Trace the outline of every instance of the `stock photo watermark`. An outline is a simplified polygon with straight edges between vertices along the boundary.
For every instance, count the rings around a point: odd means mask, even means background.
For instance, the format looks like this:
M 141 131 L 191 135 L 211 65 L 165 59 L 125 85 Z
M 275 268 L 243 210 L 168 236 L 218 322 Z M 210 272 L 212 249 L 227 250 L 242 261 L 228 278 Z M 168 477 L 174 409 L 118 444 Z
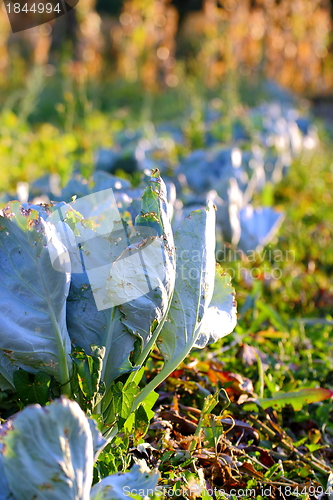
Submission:
M 157 231 L 148 226 L 131 226 L 123 223 L 114 192 L 111 188 L 79 198 L 69 204 L 63 204 L 47 218 L 45 226 L 48 247 L 53 268 L 61 273 L 86 273 L 93 294 L 97 309 L 102 310 L 117 306 L 139 298 L 159 287 L 166 280 L 165 252 L 162 238 L 158 236 Z
M 123 487 L 124 496 L 131 498 L 136 495 L 146 498 L 150 496 L 169 498 L 177 498 L 181 497 L 200 498 L 204 492 L 214 498 L 218 495 L 223 499 L 231 498 L 230 496 L 241 499 L 246 498 L 271 497 L 277 494 L 286 498 L 290 497 L 294 498 L 306 495 L 316 496 L 321 495 L 332 495 L 333 491 L 330 486 L 325 489 L 321 486 L 309 485 L 310 486 L 292 485 L 274 485 L 264 484 L 255 488 L 232 488 L 227 490 L 215 487 L 206 489 L 196 483 L 192 483 L 175 489 L 167 486 L 158 485 L 153 489 L 146 489 L 132 488 L 128 486 Z
M 268 281 L 281 279 L 283 275 L 283 270 L 281 267 L 281 263 L 296 261 L 296 255 L 294 250 L 283 251 L 278 249 L 267 248 L 260 252 L 253 250 L 245 253 L 241 250 L 231 249 L 227 246 L 216 250 L 215 257 L 216 261 L 220 263 L 224 271 L 228 273 L 232 279 L 239 280 L 243 278 L 247 281 L 262 280 Z M 182 261 L 195 264 L 201 260 L 201 252 L 194 250 L 193 251 L 183 250 L 180 255 Z M 195 280 L 198 276 L 199 270 L 194 264 L 193 268 L 188 268 L 186 272 L 188 276 L 182 276 L 183 279 L 187 278 Z M 250 269 L 250 267 L 244 263 L 254 265 Z
M 72 203 L 60 205 L 46 220 L 45 227 L 48 247 L 53 268 L 61 273 L 85 273 L 87 277 L 98 310 L 103 310 L 130 302 L 167 285 L 167 257 L 162 237 L 150 226 L 139 226 L 123 223 L 115 192 L 110 188 L 76 199 Z M 280 262 L 295 261 L 295 252 L 268 248 L 259 253 L 254 251 L 246 253 L 225 247 L 215 251 L 215 260 L 219 262 L 232 279 L 244 279 L 250 283 L 258 279 L 269 281 L 281 279 L 283 273 Z M 196 282 L 201 279 L 203 255 L 201 251 L 193 249 L 177 252 L 177 258 L 186 265 L 177 267 L 176 274 L 181 273 L 180 279 L 190 282 Z M 249 262 L 253 267 L 248 269 Z
M 4 3 L 13 33 L 15 33 L 29 29 L 46 23 L 52 21 L 57 18 L 65 15 L 78 5 L 79 0 L 42 0 L 37 1 L 33 0 L 5 0 Z
M 225 271 L 234 279 L 238 280 L 243 279 L 250 284 L 255 280 L 262 280 L 266 282 L 279 280 L 283 277 L 284 269 L 280 264 L 290 262 L 294 263 L 296 260 L 296 255 L 294 250 L 289 250 L 283 251 L 279 249 L 266 248 L 262 252 L 254 251 L 248 251 L 239 258 L 239 251 L 235 250 L 228 254 L 228 258 L 221 258 L 221 251 L 216 251 L 216 260 L 220 262 Z M 252 267 L 243 264 L 245 263 L 250 264 Z M 234 262 L 232 266 L 227 264 Z

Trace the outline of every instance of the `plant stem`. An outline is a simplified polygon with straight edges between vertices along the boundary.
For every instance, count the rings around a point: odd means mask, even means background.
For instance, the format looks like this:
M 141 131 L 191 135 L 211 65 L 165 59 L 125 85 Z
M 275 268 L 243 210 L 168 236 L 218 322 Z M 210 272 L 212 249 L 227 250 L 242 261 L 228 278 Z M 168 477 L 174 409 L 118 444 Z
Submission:
M 115 325 L 114 324 L 114 320 L 116 315 L 117 309 L 116 307 L 113 307 L 111 314 L 111 316 L 108 320 L 108 323 L 107 328 L 103 336 L 102 343 L 105 347 L 105 356 L 104 356 L 102 369 L 101 376 L 101 380 L 104 380 L 104 375 L 106 367 L 106 361 L 107 359 L 112 346 L 113 337 Z
M 130 412 L 134 412 L 150 393 L 155 390 L 157 386 L 161 384 L 179 365 L 183 361 L 190 351 L 192 347 L 192 344 L 188 349 L 186 353 L 181 353 L 177 358 L 170 362 L 166 362 L 163 367 L 161 371 L 156 375 L 138 395 L 135 399 Z
M 258 364 L 259 385 L 259 397 L 262 398 L 264 397 L 264 374 L 263 365 L 260 357 L 258 353 L 256 353 L 257 360 Z

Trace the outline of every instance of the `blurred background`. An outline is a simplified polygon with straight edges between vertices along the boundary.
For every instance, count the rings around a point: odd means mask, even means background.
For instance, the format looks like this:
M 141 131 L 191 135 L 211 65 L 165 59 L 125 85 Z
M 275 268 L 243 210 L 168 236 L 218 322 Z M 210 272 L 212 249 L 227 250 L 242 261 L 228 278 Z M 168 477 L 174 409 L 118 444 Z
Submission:
M 254 106 L 267 90 L 267 82 L 276 82 L 280 87 L 271 87 L 271 96 L 279 98 L 280 88 L 288 89 L 302 99 L 306 98 L 315 104 L 315 110 L 329 120 L 332 114 L 333 62 L 332 21 L 332 5 L 328 0 L 81 0 L 75 9 L 51 23 L 13 34 L 3 4 L 0 9 L 0 73 L 1 135 L 0 156 L 1 164 L 0 181 L 4 191 L 15 187 L 18 181 L 30 181 L 45 171 L 57 171 L 63 182 L 78 165 L 85 174 L 91 172 L 95 148 L 113 146 L 113 132 L 124 126 L 126 119 L 139 126 L 148 121 L 171 120 L 181 116 L 188 117 L 186 128 L 200 134 L 200 116 L 203 100 L 221 98 L 225 118 L 224 139 L 228 140 L 228 115 L 243 116 L 245 105 Z
M 47 65 L 46 74 L 51 77 L 60 66 L 63 71 L 69 71 L 78 78 L 123 78 L 129 82 L 140 82 L 144 86 L 157 91 L 166 86 L 175 88 L 184 75 L 201 75 L 207 86 L 214 87 L 230 72 L 237 71 L 242 77 L 255 78 L 264 75 L 298 91 L 315 93 L 330 91 L 333 82 L 332 25 L 331 5 L 330 0 L 91 0 L 80 0 L 75 10 L 53 22 L 16 34 L 12 34 L 3 4 L 0 19 L 1 44 L 0 61 L 2 90 L 7 90 L 18 84 L 33 64 Z

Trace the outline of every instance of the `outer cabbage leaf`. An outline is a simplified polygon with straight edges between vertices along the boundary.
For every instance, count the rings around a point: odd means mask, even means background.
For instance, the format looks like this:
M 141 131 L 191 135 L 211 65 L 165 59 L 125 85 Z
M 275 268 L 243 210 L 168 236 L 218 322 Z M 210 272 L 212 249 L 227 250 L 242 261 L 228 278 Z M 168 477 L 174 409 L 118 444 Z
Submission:
M 93 444 L 94 461 L 96 461 L 100 453 L 103 449 L 106 446 L 107 442 L 103 437 L 99 430 L 98 430 L 96 421 L 90 418 L 87 420 L 92 434 Z
M 21 412 L 14 416 L 7 424 L 7 433 L 0 438 L 4 445 L 3 454 L 3 467 L 9 487 L 17 500 L 89 500 L 93 475 L 94 453 L 94 443 L 90 425 L 87 419 L 78 404 L 63 398 L 52 403 L 48 406 L 43 408 L 37 405 L 27 407 Z M 100 436 L 96 437 L 97 432 L 95 431 L 95 445 L 102 442 Z
M 173 242 L 173 236 L 167 211 L 166 188 L 158 173 L 154 172 L 142 198 L 142 211 L 135 219 L 135 226 L 118 220 L 113 222 L 112 232 L 92 237 L 93 229 L 80 230 L 82 242 L 80 249 L 85 266 L 85 272 L 72 275 L 72 280 L 67 309 L 67 318 L 70 335 L 74 343 L 89 353 L 91 344 L 103 345 L 106 349 L 103 365 L 102 379 L 108 387 L 114 379 L 122 373 L 132 369 L 133 365 L 129 361 L 129 356 L 134 350 L 140 362 L 154 340 L 153 336 L 157 334 L 163 323 L 170 305 L 175 281 L 175 252 Z M 104 209 L 97 208 L 94 213 L 98 214 L 99 220 L 107 220 L 108 208 L 106 203 Z M 78 205 L 83 205 L 83 198 Z
M 240 211 L 241 237 L 240 236 L 239 246 L 245 253 L 250 251 L 259 250 L 267 244 L 274 236 L 283 222 L 284 214 L 267 207 L 254 209 L 251 205 L 248 205 Z
M 156 471 L 150 471 L 144 460 L 138 460 L 138 463 L 133 466 L 130 472 L 124 473 L 114 474 L 104 479 L 93 487 L 91 493 L 91 500 L 125 500 L 130 498 L 131 493 L 145 497 L 152 494 L 156 487 L 159 477 L 159 473 Z
M 197 341 L 202 323 L 213 295 L 215 270 L 215 210 L 211 203 L 206 209 L 193 212 L 183 222 L 175 234 L 175 240 L 177 263 L 177 275 L 174 293 L 168 317 L 158 339 L 158 346 L 166 360 L 166 364 L 162 371 L 170 365 L 177 366 L 190 351 Z
M 3 463 L 3 457 L 1 453 L 1 444 L 0 446 L 0 500 L 15 500 L 9 488 L 8 482 L 5 475 Z
M 50 258 L 50 253 L 62 255 L 64 250 L 53 225 L 45 222 L 36 211 L 21 209 L 18 202 L 12 202 L 4 211 L 6 217 L 0 217 L 0 292 L 2 301 L 0 315 L 0 373 L 12 384 L 12 373 L 20 367 L 33 372 L 41 370 L 55 376 L 58 381 L 66 387 L 70 378 L 71 364 L 70 354 L 71 346 L 66 324 L 66 301 L 69 289 L 70 279 L 69 273 L 59 273 L 53 268 Z
M 222 271 L 222 269 L 218 266 L 216 271 L 213 297 L 211 301 L 210 306 L 205 313 L 202 325 L 200 329 L 200 334 L 195 343 L 194 347 L 203 348 L 208 344 L 212 343 L 229 334 L 233 331 L 237 323 L 237 311 L 235 297 L 235 292 L 231 284 L 231 280 L 230 276 Z
M 96 305 L 87 275 L 85 274 L 74 274 L 72 278 L 70 293 L 68 300 L 67 314 L 68 328 L 73 342 L 84 349 L 90 355 L 90 345 L 93 344 L 104 346 L 106 350 L 103 365 L 104 369 L 102 378 L 108 387 L 114 379 L 122 373 L 129 371 L 132 367 L 128 360 L 130 354 L 134 347 L 135 338 L 128 331 L 121 321 L 123 316 L 120 310 L 116 307 L 99 311 Z
M 168 316 L 157 340 L 157 344 L 165 360 L 163 368 L 149 384 L 138 394 L 132 406 L 133 412 L 144 400 L 184 359 L 189 353 L 193 347 L 203 347 L 208 341 L 213 341 L 231 331 L 234 325 L 234 298 L 232 288 L 227 292 L 222 288 L 218 290 L 210 310 L 209 306 L 213 298 L 215 271 L 215 206 L 210 202 L 206 209 L 194 211 L 184 220 L 175 234 L 177 269 L 175 288 Z M 223 325 L 210 331 L 208 327 L 212 315 L 219 315 L 219 319 L 223 319 Z
M 149 247 L 151 251 L 141 255 L 145 261 L 143 265 L 147 278 L 152 284 L 148 293 L 134 300 L 125 303 L 120 307 L 124 315 L 122 322 L 129 331 L 141 339 L 141 349 L 151 340 L 153 332 L 162 327 L 167 313 L 169 309 L 175 285 L 176 273 L 175 252 L 173 234 L 170 221 L 166 187 L 157 170 L 153 172 L 150 182 L 142 197 L 142 210 L 135 220 L 135 226 L 140 231 L 155 230 L 157 234 L 156 240 Z

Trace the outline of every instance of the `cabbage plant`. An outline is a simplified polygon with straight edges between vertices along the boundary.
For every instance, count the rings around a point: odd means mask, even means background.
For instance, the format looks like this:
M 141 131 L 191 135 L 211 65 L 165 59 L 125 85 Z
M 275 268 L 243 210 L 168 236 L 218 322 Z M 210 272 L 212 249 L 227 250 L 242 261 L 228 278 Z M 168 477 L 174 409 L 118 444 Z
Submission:
M 215 264 L 215 208 L 211 202 L 206 208 L 190 213 L 174 234 L 171 226 L 166 187 L 157 170 L 152 172 L 138 204 L 137 192 L 126 188 L 116 179 L 103 172 L 96 182 L 99 191 L 94 190 L 95 186 L 76 180 L 70 191 L 81 183 L 83 196 L 69 203 L 60 201 L 46 205 L 9 203 L 0 218 L 0 286 L 3 303 L 0 315 L 0 388 L 4 391 L 16 390 L 24 404 L 35 402 L 45 404 L 50 396 L 61 393 L 75 399 L 89 413 L 100 414 L 106 426 L 105 433 L 116 432 L 139 407 L 143 408 L 149 418 L 154 390 L 195 347 L 201 348 L 231 332 L 236 324 L 236 306 L 230 280 Z M 141 391 L 138 385 L 143 374 L 143 366 L 154 345 L 160 349 L 165 361 L 162 371 Z M 53 380 L 58 383 L 55 391 Z
M 6 424 L 0 428 L 0 500 L 123 500 L 127 498 L 124 487 L 130 491 L 135 488 L 143 492 L 143 497 L 155 489 L 159 476 L 158 471 L 150 471 L 143 460 L 139 460 L 128 473 L 111 475 L 93 486 L 93 466 L 100 452 L 107 443 L 97 429 L 95 421 L 87 418 L 76 402 L 63 398 L 43 408 L 39 405 L 29 406 L 8 420 Z

